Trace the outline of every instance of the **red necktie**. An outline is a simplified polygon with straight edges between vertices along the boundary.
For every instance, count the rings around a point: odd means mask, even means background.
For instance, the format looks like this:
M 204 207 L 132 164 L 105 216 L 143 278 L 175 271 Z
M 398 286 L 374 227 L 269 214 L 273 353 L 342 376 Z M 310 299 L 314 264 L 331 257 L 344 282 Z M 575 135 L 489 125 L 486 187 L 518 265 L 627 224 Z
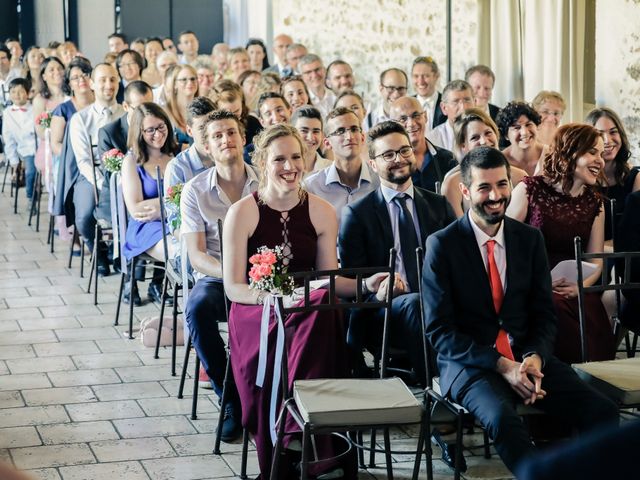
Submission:
M 490 240 L 486 242 L 488 262 L 488 271 L 491 290 L 494 307 L 497 313 L 499 313 L 503 302 L 504 295 L 502 283 L 494 255 L 495 240 Z M 514 357 L 510 344 L 507 332 L 501 328 L 496 339 L 496 350 L 503 356 L 513 361 Z
M 13 107 L 12 110 L 14 111 L 18 111 L 27 112 L 27 109 L 23 107 Z

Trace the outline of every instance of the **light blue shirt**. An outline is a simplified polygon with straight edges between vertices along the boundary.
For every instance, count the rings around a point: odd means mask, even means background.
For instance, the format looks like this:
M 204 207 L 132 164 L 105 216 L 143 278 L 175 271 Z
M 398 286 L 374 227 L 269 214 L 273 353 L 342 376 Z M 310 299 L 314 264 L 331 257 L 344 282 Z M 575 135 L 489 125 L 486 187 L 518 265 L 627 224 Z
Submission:
M 356 201 L 373 191 L 380 185 L 379 176 L 364 162 L 362 162 L 360 175 L 357 188 L 352 188 L 342 183 L 334 163 L 310 176 L 304 180 L 305 189 L 310 193 L 317 195 L 330 203 L 334 207 L 340 224 L 341 215 L 343 207 Z
M 181 152 L 169 162 L 166 168 L 164 182 L 165 208 L 167 212 L 167 221 L 169 225 L 176 219 L 178 213 L 173 204 L 167 203 L 167 189 L 178 184 L 184 184 L 207 169 L 203 163 L 194 145 Z
M 420 229 L 414 199 L 415 190 L 412 184 L 406 191 L 400 192 L 383 185 L 380 186 L 381 192 L 385 200 L 391 223 L 394 242 L 394 248 L 397 253 L 395 265 L 395 270 L 400 276 L 405 284 L 406 292 L 411 291 L 408 283 L 406 273 L 401 245 L 399 229 L 399 216 L 401 207 L 395 200 L 396 196 L 403 194 L 407 196 L 406 204 L 411 214 L 417 237 L 420 240 Z M 414 261 L 413 257 L 414 253 L 410 252 L 411 257 L 409 261 Z

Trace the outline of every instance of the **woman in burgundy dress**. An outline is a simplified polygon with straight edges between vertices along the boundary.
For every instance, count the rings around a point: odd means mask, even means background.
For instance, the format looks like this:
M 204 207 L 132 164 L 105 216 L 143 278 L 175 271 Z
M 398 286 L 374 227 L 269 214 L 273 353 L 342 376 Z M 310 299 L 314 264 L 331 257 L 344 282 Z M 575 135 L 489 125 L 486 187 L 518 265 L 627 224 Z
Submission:
M 304 143 L 294 127 L 282 124 L 269 127 L 255 138 L 254 162 L 262 172 L 258 192 L 237 202 L 230 208 L 225 220 L 223 265 L 225 290 L 232 303 L 229 321 L 229 338 L 232 367 L 242 406 L 242 424 L 254 435 L 262 478 L 269 478 L 272 452 L 273 418 L 280 411 L 280 399 L 273 403 L 271 397 L 277 333 L 277 323 L 272 309 L 269 323 L 266 371 L 262 387 L 257 386 L 262 310 L 268 292 L 250 289 L 248 283 L 249 258 L 262 246 L 272 248 L 282 245 L 290 272 L 337 268 L 337 220 L 335 210 L 328 202 L 303 190 L 300 183 L 304 172 Z M 294 314 L 285 319 L 284 325 L 288 349 L 288 368 L 290 388 L 296 379 L 322 378 L 338 378 L 347 375 L 347 354 L 342 317 L 329 310 L 308 315 Z M 342 297 L 354 296 L 357 288 L 383 292 L 387 281 L 377 275 L 366 279 L 365 285 L 357 286 L 355 280 L 339 277 L 336 282 L 337 294 Z M 318 437 L 315 444 L 320 458 L 327 458 L 332 452 L 330 439 Z M 327 290 L 319 289 L 312 293 L 312 301 L 327 304 Z M 287 431 L 296 430 L 295 422 L 288 418 Z M 335 464 L 324 468 L 336 468 Z
M 580 124 L 568 124 L 558 129 L 549 155 L 544 159 L 543 176 L 526 177 L 514 190 L 507 215 L 539 228 L 544 235 L 549 264 L 552 269 L 559 261 L 574 259 L 574 237 L 579 235 L 586 253 L 602 252 L 604 247 L 604 211 L 602 201 L 596 190 L 603 173 L 604 163 L 602 156 L 604 144 L 601 134 L 592 126 Z M 578 284 L 561 279 L 555 279 L 553 283 L 553 297 L 558 319 L 555 355 L 566 363 L 581 362 L 578 306 Z M 615 353 L 613 330 L 598 294 L 586 294 L 585 298 L 586 314 L 587 358 L 591 361 L 612 359 Z M 595 273 L 584 279 L 584 286 L 591 286 L 600 279 L 602 262 L 593 260 L 599 266 Z

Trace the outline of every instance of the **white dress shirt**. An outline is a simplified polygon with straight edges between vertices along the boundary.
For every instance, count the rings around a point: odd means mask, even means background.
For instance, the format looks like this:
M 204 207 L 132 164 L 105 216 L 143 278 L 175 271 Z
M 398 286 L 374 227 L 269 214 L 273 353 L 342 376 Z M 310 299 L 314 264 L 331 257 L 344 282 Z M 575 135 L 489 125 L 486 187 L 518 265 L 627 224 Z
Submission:
M 438 91 L 434 91 L 432 95 L 428 97 L 423 97 L 419 95 L 416 95 L 417 100 L 419 101 L 427 115 L 426 131 L 429 131 L 433 129 L 433 121 L 437 104 L 438 95 L 439 95 Z
M 442 124 L 437 126 L 431 130 L 427 134 L 427 138 L 435 145 L 442 148 L 452 151 L 454 150 L 454 131 L 451 125 L 448 120 Z
M 397 196 L 402 194 L 407 196 L 406 201 L 407 208 L 411 214 L 417 238 L 421 238 L 419 224 L 414 199 L 414 189 L 413 185 L 403 192 L 398 191 L 382 185 L 380 185 L 381 192 L 385 200 L 391 223 L 394 242 L 393 248 L 397 251 L 395 266 L 395 270 L 402 279 L 405 285 L 405 293 L 411 292 L 407 278 L 403 256 L 405 252 L 402 251 L 399 230 L 400 207 L 396 201 L 394 201 Z M 415 253 L 409 252 L 410 257 L 409 261 L 415 261 L 413 257 Z
M 486 243 L 490 240 L 494 240 L 496 243 L 494 247 L 494 256 L 500 277 L 504 293 L 506 290 L 506 252 L 504 234 L 504 220 L 501 224 L 495 236 L 491 237 L 481 230 L 474 221 L 470 210 L 468 213 L 471 226 L 475 236 L 483 261 L 483 263 L 488 273 L 488 255 Z
M 336 98 L 332 91 L 325 87 L 325 95 L 321 98 L 311 91 L 309 93 L 310 100 L 314 107 L 318 109 L 321 112 L 323 119 L 326 118 L 327 114 L 331 111 L 336 100 Z
M 97 149 L 98 139 L 98 130 L 108 123 L 118 119 L 125 113 L 121 105 L 114 103 L 108 107 L 103 106 L 97 103 L 93 103 L 78 112 L 72 116 L 69 125 L 69 137 L 80 174 L 93 184 L 93 162 L 99 161 Z M 96 168 L 96 178 L 98 182 L 98 186 L 100 189 L 103 179 L 102 174 Z

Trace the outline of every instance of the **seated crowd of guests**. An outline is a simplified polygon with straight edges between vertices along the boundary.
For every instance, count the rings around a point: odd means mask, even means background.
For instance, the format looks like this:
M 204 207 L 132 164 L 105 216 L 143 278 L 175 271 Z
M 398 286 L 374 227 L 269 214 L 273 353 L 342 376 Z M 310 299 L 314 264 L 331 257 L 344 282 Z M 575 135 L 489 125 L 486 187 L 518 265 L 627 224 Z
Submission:
M 371 297 L 383 298 L 389 282 L 393 282 L 391 345 L 405 349 L 415 384 L 426 386 L 422 331 L 424 324 L 444 380 L 443 392 L 475 413 L 489 431 L 503 460 L 512 471 L 533 449 L 513 410 L 494 405 L 493 398 L 536 403 L 577 426 L 616 421 L 616 407 L 580 382 L 567 366 L 581 360 L 576 281 L 549 276 L 552 266 L 574 257 L 574 237 L 580 236 L 586 252 L 601 252 L 616 247 L 639 251 L 637 212 L 640 178 L 630 162 L 630 144 L 619 116 L 607 107 L 594 109 L 583 122 L 560 125 L 566 104 L 558 92 L 542 91 L 529 103 L 515 100 L 500 108 L 490 103 L 495 76 L 487 66 L 476 65 L 438 91 L 440 71 L 432 57 L 417 56 L 407 73 L 401 68 L 384 69 L 379 78 L 380 102 L 375 105 L 358 93 L 352 66 L 340 59 L 328 63 L 286 35 L 274 37 L 274 64 L 270 66 L 264 42 L 252 38 L 244 48 L 217 44 L 210 55 L 200 55 L 197 36 L 189 30 L 180 34 L 178 43 L 154 37 L 127 43 L 123 34 L 110 35 L 105 61 L 92 66 L 70 42 L 48 48 L 32 47 L 23 55 L 12 39 L 0 48 L 4 101 L 2 133 L 6 161 L 25 170 L 27 197 L 33 196 L 36 167 L 42 172 L 60 235 L 68 236 L 72 225 L 90 250 L 94 248 L 96 222 L 111 222 L 110 175 L 100 160 L 114 148 L 125 154 L 119 174 L 129 219 L 121 253 L 128 261 L 145 252 L 159 262 L 167 261 L 163 238 L 168 237 L 168 257 L 177 257 L 183 244 L 189 257 L 181 266 L 193 273 L 194 284 L 185 308 L 185 320 L 202 366 L 202 376 L 221 398 L 228 357 L 217 325 L 228 317 L 233 377 L 222 433 L 224 442 L 237 438 L 243 425 L 255 437 L 261 474 L 268 477 L 272 455 L 271 384 L 255 386 L 261 347 L 261 317 L 270 293 L 249 287 L 248 260 L 261 246 L 282 247 L 289 272 L 387 265 L 391 248 L 397 252 L 394 278 L 375 275 L 358 284 L 352 279 L 339 277 L 336 286 L 339 297 L 353 298 L 359 289 Z M 380 351 L 383 314 L 354 313 L 347 323 L 329 311 L 311 315 L 291 315 L 284 326 L 296 330 L 289 344 L 289 380 L 368 374 L 362 351 Z M 588 294 L 586 298 L 587 356 L 590 360 L 612 359 L 615 354 L 614 330 L 600 295 Z M 106 276 L 117 263 L 106 243 L 96 245 L 98 272 Z M 161 301 L 162 275 L 156 269 L 148 291 L 152 300 Z M 425 271 L 417 271 L 415 249 L 426 245 Z M 169 190 L 182 186 L 179 209 L 166 200 Z M 583 285 L 594 285 L 607 265 L 599 263 Z M 124 292 L 124 302 L 142 303 L 136 287 Z M 332 443 L 318 440 L 316 447 L 321 455 L 331 454 Z M 638 315 L 638 299 L 629 297 L 628 319 Z M 567 415 L 567 405 L 578 397 L 585 406 Z M 278 326 L 270 324 L 267 343 L 275 345 Z M 159 196 L 165 196 L 167 223 L 162 225 Z M 327 302 L 322 288 L 311 295 L 314 302 Z M 217 221 L 224 220 L 224 259 Z M 420 313 L 420 281 L 424 288 L 425 317 Z M 613 218 L 608 207 L 609 199 L 617 200 Z M 158 190 L 157 171 L 163 179 L 163 192 Z M 231 301 L 231 311 L 225 312 L 225 294 Z M 50 123 L 37 120 L 49 113 Z

